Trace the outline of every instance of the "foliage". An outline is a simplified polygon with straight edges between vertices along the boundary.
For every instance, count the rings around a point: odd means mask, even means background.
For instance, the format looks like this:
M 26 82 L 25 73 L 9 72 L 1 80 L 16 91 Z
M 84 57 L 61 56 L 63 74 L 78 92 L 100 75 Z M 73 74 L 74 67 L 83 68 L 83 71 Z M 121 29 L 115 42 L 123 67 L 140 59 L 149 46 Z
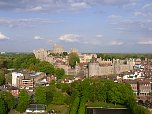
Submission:
M 87 101 L 89 99 L 90 93 L 91 92 L 90 89 L 90 80 L 88 79 L 83 80 L 85 81 L 79 82 L 80 83 L 76 86 L 76 90 L 77 89 L 79 93 L 79 97 L 82 98 L 82 97 L 86 99 Z
M 35 103 L 42 104 L 46 104 L 46 91 L 45 87 L 40 86 L 36 88 L 35 93 L 35 97 L 34 95 L 35 99 Z
M 54 74 L 54 66 L 48 62 L 44 61 L 42 61 L 38 63 L 36 69 L 38 71 L 43 72 L 47 74 Z
M 55 72 L 57 79 L 61 79 L 65 74 L 65 73 L 64 69 L 60 68 L 56 68 L 55 71 Z
M 50 84 L 52 85 L 48 86 L 46 90 L 47 90 L 47 95 L 46 93 L 47 97 L 47 104 L 52 104 L 61 105 L 65 104 L 66 98 L 67 100 L 67 95 L 62 93 L 56 86 L 55 84 Z
M 52 109 L 58 112 L 60 112 L 60 114 L 69 114 L 69 106 L 67 105 L 60 105 L 50 104 L 47 108 L 48 111 L 51 111 Z
M 0 114 L 6 114 L 7 112 L 7 111 L 4 100 L 1 98 L 0 99 Z
M 59 92 L 58 92 L 54 95 L 53 99 L 52 104 L 61 105 L 65 104 L 64 101 L 65 103 L 66 97 L 66 96 Z
M 145 58 L 147 58 L 152 59 L 152 54 L 123 54 L 109 53 L 110 54 L 106 53 L 98 53 L 97 56 L 98 58 L 102 57 L 100 58 L 107 60 L 108 59 L 112 60 L 113 58 L 117 59 L 121 59 L 132 58 L 139 58 L 143 60 Z
M 63 104 L 67 103 L 71 108 L 71 113 L 72 109 L 76 110 L 76 113 L 80 113 L 83 112 L 84 107 L 82 106 L 88 102 L 99 102 L 103 103 L 112 104 L 116 106 L 121 105 L 127 106 L 131 110 L 133 114 L 148 114 L 149 112 L 144 108 L 137 105 L 135 101 L 135 97 L 131 88 L 129 85 L 122 83 L 115 83 L 111 81 L 107 80 L 92 80 L 84 79 L 86 80 L 82 81 L 75 82 L 69 85 L 64 84 L 58 85 L 57 89 L 55 84 L 52 84 L 48 87 L 44 88 L 44 91 L 42 93 L 38 92 L 38 93 L 43 94 L 43 104 L 44 102 L 47 104 L 55 103 L 55 101 L 58 101 L 57 105 L 58 104 Z M 59 80 L 66 76 L 64 74 L 64 70 L 54 68 L 54 66 L 50 63 L 38 60 L 35 58 L 34 54 L 15 54 L 13 55 L 0 55 L 0 69 L 14 68 L 17 69 L 25 69 L 44 72 L 47 74 L 55 74 Z M 105 59 L 111 59 L 116 58 L 120 59 L 129 58 L 142 58 L 140 59 L 148 58 L 152 58 L 152 54 L 97 54 L 97 56 L 102 58 Z M 23 112 L 26 108 L 29 102 L 28 98 L 30 97 L 28 95 L 25 91 L 23 96 L 21 91 L 19 98 L 19 101 L 16 109 L 21 112 Z M 75 53 L 70 53 L 68 58 L 69 64 L 74 69 L 77 62 L 78 64 L 80 60 L 78 55 Z M 14 104 L 12 98 L 6 98 L 10 95 L 6 94 L 6 96 L 5 101 L 2 97 L 0 98 L 4 100 L 4 106 L 5 104 L 4 110 L 8 110 L 14 107 Z M 4 84 L 5 81 L 4 70 L 0 72 L 0 84 Z M 80 99 L 77 108 L 78 109 L 72 108 L 76 99 Z M 2 101 L 2 105 L 3 107 L 3 103 Z M 61 56 L 62 58 L 62 55 L 58 55 Z M 85 100 L 82 99 L 85 98 Z
M 142 106 L 137 105 L 135 99 L 129 99 L 127 105 L 129 109 L 131 109 L 132 114 L 151 114 L 149 110 Z
M 11 96 L 13 95 L 9 92 L 2 91 L 1 93 L 0 91 L 0 96 L 4 101 L 7 108 L 9 110 L 14 108 L 16 104 L 15 105 L 15 100 L 14 96 Z
M 5 73 L 5 83 L 10 84 L 12 83 L 12 74 L 11 73 L 7 73 L 6 75 Z
M 79 109 L 78 110 L 78 114 L 85 114 L 85 104 L 86 102 L 85 98 L 81 98 L 80 103 Z
M 8 68 L 8 63 L 9 65 L 10 60 L 8 56 L 4 56 L 0 55 L 0 69 L 3 68 Z
M 46 96 L 47 102 L 46 100 L 47 104 L 47 105 L 52 103 L 53 100 L 55 95 L 56 95 L 57 91 L 57 89 L 55 83 L 50 83 L 50 85 L 46 87 Z
M 125 106 L 121 105 L 116 104 L 118 105 L 116 105 L 111 103 L 101 102 L 87 102 L 87 104 L 86 105 L 90 107 L 99 107 L 110 108 L 108 107 L 113 108 L 125 108 Z
M 61 92 L 67 92 L 68 94 L 69 88 L 70 90 L 69 84 L 65 83 L 60 83 L 56 85 L 58 86 L 57 87 L 63 91 Z
M 63 56 L 67 56 L 69 54 L 67 52 L 63 52 Z
M 53 65 L 48 62 L 44 61 L 41 61 L 35 58 L 34 54 L 17 54 L 15 55 L 14 55 L 10 57 L 9 56 L 3 57 L 0 56 L 0 66 L 8 68 L 12 68 L 12 67 L 16 69 L 25 69 L 33 71 L 37 71 L 46 73 L 47 74 L 53 74 L 55 73 L 55 69 Z M 59 73 L 57 72 L 58 73 L 57 76 L 62 77 L 60 76 L 64 75 L 64 70 L 62 69 L 58 70 L 58 69 L 56 70 L 60 72 Z M 2 60 L 4 61 L 1 61 L 1 59 L 2 57 L 3 58 Z M 6 63 L 4 62 L 5 60 L 6 62 Z
M 51 90 L 50 86 L 49 86 L 47 87 L 46 88 L 46 103 L 47 105 L 51 104 L 51 103 L 53 100 L 53 95 L 54 91 Z
M 70 114 L 76 114 L 79 106 L 80 98 L 78 97 L 76 97 L 72 105 L 70 112 Z
M 26 90 L 21 90 L 19 96 L 18 104 L 17 105 L 16 110 L 22 113 L 26 110 L 27 107 L 30 103 L 30 97 L 27 92 Z
M 131 88 L 128 84 L 122 83 L 116 83 L 112 81 L 108 80 L 93 80 L 85 79 L 84 81 L 72 83 L 71 86 L 73 89 L 72 90 L 71 99 L 74 92 L 75 94 L 73 98 L 75 98 L 79 97 L 80 101 L 80 103 L 78 107 L 78 113 L 82 113 L 84 110 L 84 104 L 91 101 L 92 103 L 96 103 L 99 107 L 119 107 L 126 106 L 131 110 L 133 114 L 146 114 L 148 113 L 147 109 L 144 109 L 144 108 L 137 105 L 135 101 L 135 97 Z M 72 110 L 74 110 L 75 111 L 77 109 L 73 109 L 73 105 L 75 101 L 75 99 L 72 105 L 71 110 L 74 113 Z M 137 112 L 139 113 L 134 113 Z
M 0 69 L 0 85 L 3 85 L 5 82 L 5 76 L 4 71 Z
M 72 52 L 72 53 L 69 54 L 68 59 L 69 65 L 73 68 L 75 68 L 76 63 L 79 63 L 80 61 L 80 59 L 77 53 Z
M 39 62 L 35 57 L 33 54 L 19 54 L 18 56 L 17 54 L 13 60 L 13 67 L 17 69 L 29 69 L 27 68 L 31 65 L 29 64 L 35 64 Z

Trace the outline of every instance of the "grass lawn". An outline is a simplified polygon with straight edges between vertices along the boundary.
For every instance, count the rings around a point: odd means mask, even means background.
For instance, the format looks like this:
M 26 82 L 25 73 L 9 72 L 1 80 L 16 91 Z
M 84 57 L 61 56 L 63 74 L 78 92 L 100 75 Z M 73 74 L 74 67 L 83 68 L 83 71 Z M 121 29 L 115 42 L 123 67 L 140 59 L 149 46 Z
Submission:
M 59 110 L 61 113 L 62 114 L 69 114 L 69 109 L 68 105 L 58 105 L 50 104 L 47 108 L 46 110 L 49 111 L 52 109 L 58 112 Z
M 127 108 L 125 106 L 117 104 L 116 105 L 114 104 L 103 102 L 88 102 L 86 105 L 86 106 L 91 107 L 97 107 L 110 108 Z

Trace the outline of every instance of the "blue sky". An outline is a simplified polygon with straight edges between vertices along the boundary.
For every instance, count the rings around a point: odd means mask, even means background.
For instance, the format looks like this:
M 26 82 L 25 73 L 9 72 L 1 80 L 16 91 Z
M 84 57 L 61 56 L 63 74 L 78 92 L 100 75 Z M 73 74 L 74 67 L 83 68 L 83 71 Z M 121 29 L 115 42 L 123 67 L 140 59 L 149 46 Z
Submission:
M 31 52 L 35 49 L 42 48 L 51 49 L 53 44 L 56 43 L 62 45 L 67 51 L 71 48 L 77 48 L 81 52 L 88 52 L 95 53 L 93 52 L 108 53 L 152 53 L 152 0 L 0 0 L 0 51 L 13 52 Z

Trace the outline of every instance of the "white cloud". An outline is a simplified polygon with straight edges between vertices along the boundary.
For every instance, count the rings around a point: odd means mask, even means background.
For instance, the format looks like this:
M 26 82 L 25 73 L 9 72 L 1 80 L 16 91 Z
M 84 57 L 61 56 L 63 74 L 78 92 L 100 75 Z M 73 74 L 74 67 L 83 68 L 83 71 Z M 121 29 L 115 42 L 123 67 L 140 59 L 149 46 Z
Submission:
M 152 3 L 147 3 L 149 4 L 145 4 L 142 8 L 143 9 L 150 9 L 148 8 L 152 9 Z
M 140 16 L 144 14 L 143 13 L 138 11 L 139 12 L 134 12 L 135 17 L 136 16 Z
M 120 19 L 121 17 L 122 16 L 111 14 L 113 15 L 108 16 L 109 19 Z
M 88 4 L 84 2 L 81 2 L 77 3 L 72 3 L 71 5 L 71 9 L 74 10 L 78 10 L 86 8 L 89 8 Z
M 74 34 L 67 34 L 60 36 L 59 39 L 60 40 L 68 42 L 79 42 L 80 35 Z
M 102 2 L 106 4 L 114 5 L 118 5 L 128 3 L 131 1 L 127 0 L 99 0 Z
M 34 36 L 34 39 L 37 40 L 43 40 L 45 38 L 38 36 Z
M 103 35 L 99 34 L 95 36 L 99 38 L 103 37 Z
M 111 45 L 123 45 L 125 43 L 121 41 L 113 41 L 112 40 Z
M 133 16 L 131 17 L 121 17 L 113 16 L 109 16 L 109 24 L 111 24 L 113 29 L 126 32 L 139 32 L 146 35 L 148 32 L 148 34 L 152 34 L 152 13 L 150 12 L 135 12 Z M 137 17 L 138 16 L 140 17 Z
M 0 18 L 0 26 L 7 26 L 11 28 L 18 27 L 24 28 L 27 27 L 33 27 L 43 24 L 53 24 L 60 23 L 63 21 L 53 21 L 46 19 L 37 18 L 25 19 L 27 18 L 23 19 L 12 19 L 4 18 Z
M 152 12 L 148 12 L 142 11 L 143 12 L 139 11 L 137 12 L 135 12 L 134 15 L 137 16 L 141 16 L 145 18 L 146 17 L 147 18 L 151 18 L 152 16 Z
M 136 42 L 139 44 L 148 45 L 152 45 L 152 40 L 145 40 L 147 41 L 142 41 Z
M 0 40 L 5 40 L 9 39 L 7 36 L 0 32 Z
M 120 6 L 136 2 L 136 0 L 0 0 L 0 9 L 3 10 L 11 10 L 28 11 L 33 11 L 37 12 L 38 11 L 46 12 L 58 11 L 71 10 L 72 6 L 75 9 L 82 9 L 90 7 L 93 7 L 97 5 L 109 5 Z
M 34 11 L 32 12 L 41 11 L 45 10 L 41 7 L 43 6 L 38 6 L 34 7 L 26 10 L 29 11 Z

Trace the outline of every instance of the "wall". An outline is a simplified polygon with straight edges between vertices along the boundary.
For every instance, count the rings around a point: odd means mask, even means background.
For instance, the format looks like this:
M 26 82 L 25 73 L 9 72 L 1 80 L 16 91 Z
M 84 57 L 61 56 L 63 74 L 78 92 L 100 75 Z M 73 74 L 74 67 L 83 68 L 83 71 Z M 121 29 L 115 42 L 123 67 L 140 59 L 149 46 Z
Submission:
M 106 65 L 103 66 L 101 65 L 97 62 L 91 63 L 89 63 L 89 68 L 88 66 L 89 70 L 88 68 L 89 74 L 89 76 L 92 76 L 90 77 L 95 76 L 109 75 L 111 74 L 120 74 L 122 72 L 128 71 L 133 69 L 134 63 L 134 61 L 127 61 L 127 63 L 125 64 L 123 64 L 123 61 L 115 60 L 111 63 L 113 64 L 108 66 Z
M 22 73 L 12 72 L 12 86 L 18 87 L 16 86 L 18 86 L 17 83 L 18 85 L 17 81 L 17 77 L 23 76 L 23 74 Z

